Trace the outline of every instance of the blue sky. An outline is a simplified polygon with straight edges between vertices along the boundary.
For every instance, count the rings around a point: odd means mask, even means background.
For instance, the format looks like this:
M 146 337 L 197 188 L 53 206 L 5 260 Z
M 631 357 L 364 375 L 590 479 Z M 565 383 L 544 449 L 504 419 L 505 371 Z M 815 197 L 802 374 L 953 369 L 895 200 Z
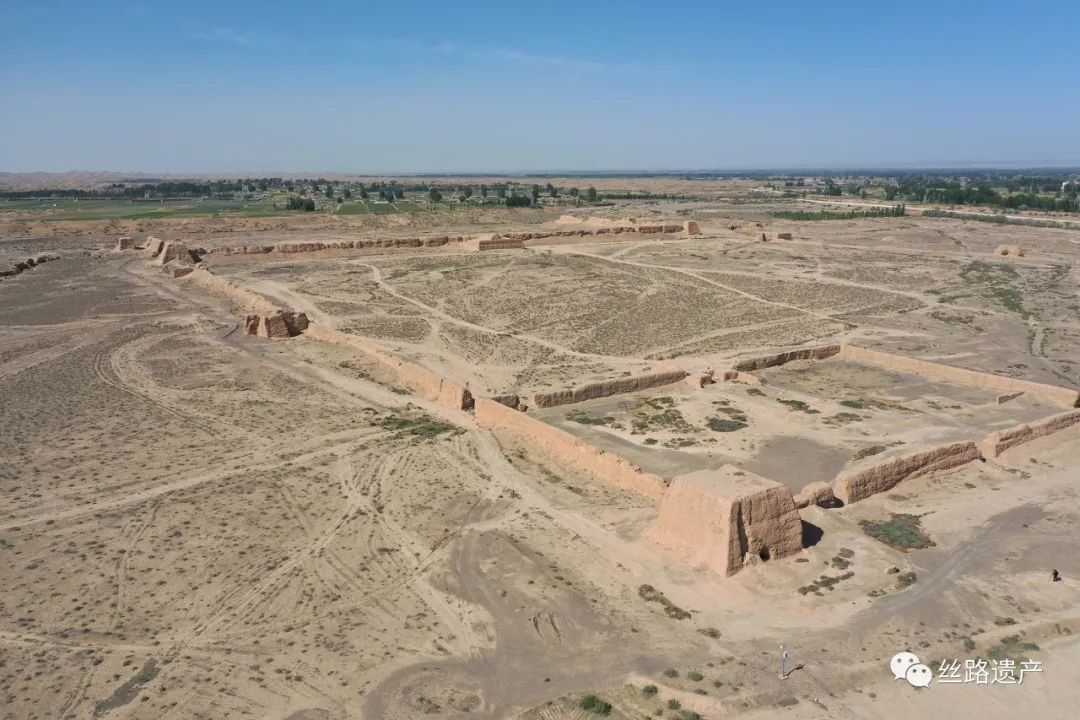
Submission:
M 859 165 L 1080 164 L 1080 3 L 945 0 L 886 3 L 846 1 L 704 2 L 560 1 L 378 2 L 88 2 L 0 0 L 0 57 L 5 87 L 0 100 L 0 171 L 120 170 L 154 172 L 309 171 L 346 172 L 419 172 L 855 166 Z

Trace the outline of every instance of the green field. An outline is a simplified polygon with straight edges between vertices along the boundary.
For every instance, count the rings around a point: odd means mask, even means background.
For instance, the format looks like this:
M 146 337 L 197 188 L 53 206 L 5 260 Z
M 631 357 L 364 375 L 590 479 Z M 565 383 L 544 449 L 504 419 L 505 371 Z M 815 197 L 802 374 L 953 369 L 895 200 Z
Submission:
M 346 202 L 337 207 L 334 214 L 343 215 L 384 214 L 393 214 L 403 212 L 415 212 L 430 209 L 413 202 L 402 201 L 391 204 L 359 201 L 360 202 Z
M 206 199 L 174 200 L 159 202 L 133 202 L 125 200 L 36 200 L 0 201 L 0 215 L 7 213 L 41 213 L 40 220 L 48 222 L 122 219 L 133 220 L 179 218 L 230 217 L 277 217 L 303 214 L 303 212 L 283 209 L 286 198 L 282 197 L 256 200 L 215 200 Z M 425 212 L 452 212 L 461 208 L 455 205 L 444 203 L 437 206 L 405 199 L 392 204 L 357 201 L 349 201 L 339 205 L 332 203 L 320 204 L 314 212 L 341 215 L 387 214 Z M 503 208 L 502 204 L 490 204 L 486 207 Z M 485 207 L 482 205 L 469 205 L 468 207 Z M 273 207 L 276 199 L 279 207 Z
M 0 202 L 0 213 L 38 211 L 42 213 L 41 219 L 45 221 L 105 220 L 112 219 L 145 219 L 225 216 L 254 217 L 285 215 L 290 211 L 274 209 L 272 200 L 206 200 L 200 199 L 154 202 L 132 202 L 125 200 L 87 200 L 26 201 L 12 201 Z

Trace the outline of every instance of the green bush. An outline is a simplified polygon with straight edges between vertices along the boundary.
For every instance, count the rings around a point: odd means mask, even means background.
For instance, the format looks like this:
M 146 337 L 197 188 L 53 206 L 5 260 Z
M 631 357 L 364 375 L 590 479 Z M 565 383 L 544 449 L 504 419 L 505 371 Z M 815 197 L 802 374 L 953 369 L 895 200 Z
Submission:
M 921 528 L 921 520 L 918 515 L 893 513 L 888 521 L 863 521 L 861 525 L 864 531 L 870 536 L 898 549 L 920 549 L 929 547 L 934 544 Z
M 707 424 L 708 428 L 716 432 L 733 432 L 747 427 L 747 423 L 742 421 L 725 418 L 720 418 L 715 417 L 708 419 Z
M 581 699 L 579 706 L 583 709 L 597 714 L 606 716 L 610 714 L 612 710 L 611 704 L 594 695 L 587 695 Z

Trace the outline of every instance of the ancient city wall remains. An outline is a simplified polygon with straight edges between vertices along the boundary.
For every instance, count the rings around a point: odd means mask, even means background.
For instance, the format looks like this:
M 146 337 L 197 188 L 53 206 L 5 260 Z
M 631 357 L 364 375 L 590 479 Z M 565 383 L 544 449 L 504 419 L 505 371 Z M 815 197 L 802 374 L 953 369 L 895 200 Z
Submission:
M 229 280 L 216 275 L 204 267 L 198 267 L 187 276 L 187 280 L 219 295 L 226 297 L 237 309 L 246 314 L 263 315 L 273 315 L 281 310 L 266 298 L 243 288 Z
M 1054 433 L 1080 423 L 1080 410 L 1073 410 L 1051 416 L 1035 422 L 1022 424 L 1006 429 L 990 433 L 980 444 L 980 449 L 984 457 L 995 458 L 1008 449 Z
M 688 373 L 683 370 L 675 369 L 645 375 L 622 378 L 584 385 L 577 388 L 546 393 L 538 393 L 534 395 L 533 402 L 538 407 L 544 408 L 585 401 L 617 394 L 627 393 L 678 382 L 687 377 Z
M 657 475 L 645 472 L 639 467 L 615 454 L 595 447 L 568 433 L 494 400 L 476 397 L 474 410 L 477 424 L 551 457 L 556 461 L 590 473 L 612 486 L 637 493 L 657 502 L 663 497 L 666 487 L 664 479 Z
M 740 372 L 748 372 L 781 365 L 798 360 L 821 360 L 838 355 L 842 350 L 842 345 L 828 345 L 801 349 L 770 355 L 747 359 L 738 362 L 733 369 Z
M 1080 394 L 1076 390 L 951 366 L 902 356 L 886 352 L 866 349 L 850 345 L 843 345 L 839 357 L 877 366 L 891 371 L 911 373 L 939 380 L 1004 392 L 1030 392 L 1060 406 L 1070 408 L 1080 406 Z
M 227 298 L 235 308 L 245 315 L 244 330 L 246 334 L 273 339 L 296 336 L 308 328 L 309 322 L 306 314 L 276 307 L 271 301 L 264 297 L 241 287 L 229 280 L 215 275 L 203 266 L 190 267 L 181 265 L 178 269 L 188 269 L 186 276 L 190 281 L 212 292 Z M 178 261 L 169 261 L 162 269 L 176 267 Z
M 332 250 L 378 248 L 401 248 L 438 247 L 450 244 L 459 244 L 469 240 L 468 236 L 448 236 L 442 235 L 423 238 L 394 238 L 329 241 L 292 241 L 266 245 L 231 246 L 210 248 L 207 254 L 228 255 L 290 254 Z
M 0 277 L 12 277 L 17 275 L 41 264 L 51 261 L 60 259 L 60 256 L 50 253 L 42 253 L 35 256 L 27 258 L 21 261 L 17 261 L 7 268 L 0 269 Z
M 490 239 L 480 239 L 477 243 L 477 250 L 481 251 L 505 249 L 525 249 L 524 241 L 504 237 L 498 234 L 494 234 Z
M 317 324 L 311 324 L 304 333 L 309 338 L 346 347 L 370 356 L 382 364 L 395 375 L 401 383 L 420 396 L 449 408 L 460 410 L 471 409 L 473 402 L 472 393 L 466 388 L 424 368 L 387 353 L 380 348 L 360 338 Z
M 509 240 L 527 241 L 555 237 L 581 237 L 631 233 L 644 234 L 669 234 L 684 232 L 688 235 L 700 234 L 700 230 L 696 222 L 687 221 L 681 224 L 625 225 L 567 230 L 542 230 L 531 232 L 502 233 L 502 238 Z
M 702 470 L 675 478 L 663 499 L 659 515 L 645 533 L 653 542 L 677 553 L 692 565 L 705 567 L 723 576 L 730 576 L 749 564 L 789 556 L 802 550 L 802 525 L 790 491 L 781 484 L 728 465 L 718 470 Z
M 347 249 L 440 247 L 451 244 L 462 244 L 471 240 L 470 236 L 462 235 L 454 236 L 443 235 L 430 237 L 366 239 L 333 241 L 290 241 L 273 244 L 216 247 L 208 249 L 207 254 L 231 255 L 287 254 Z M 479 240 L 475 249 L 479 250 L 512 249 L 524 248 L 524 241 L 552 237 L 570 237 L 628 233 L 649 234 L 666 234 L 683 232 L 688 236 L 702 233 L 697 223 L 689 220 L 679 224 L 631 225 L 574 230 L 543 230 L 539 231 L 495 234 L 492 238 Z M 148 237 L 148 256 L 153 258 L 160 250 L 160 240 Z M 118 241 L 118 249 L 124 249 L 125 242 Z
M 832 484 L 835 497 L 847 504 L 864 499 L 874 494 L 889 490 L 905 480 L 921 476 L 932 472 L 950 469 L 978 459 L 982 456 L 974 442 L 956 442 L 913 453 L 891 457 L 877 462 L 872 462 L 838 474 Z
M 155 258 L 161 251 L 165 241 L 154 236 L 148 236 L 145 244 L 142 249 L 144 256 L 149 259 Z
M 952 366 L 935 362 L 920 360 L 882 351 L 868 349 L 846 344 L 839 344 L 801 349 L 739 361 L 733 369 L 740 372 L 752 371 L 782 365 L 795 360 L 821 360 L 833 357 L 876 366 L 891 371 L 915 374 L 937 380 L 987 389 L 1003 393 L 1030 392 L 1052 403 L 1069 408 L 1080 406 L 1080 394 L 1077 390 Z

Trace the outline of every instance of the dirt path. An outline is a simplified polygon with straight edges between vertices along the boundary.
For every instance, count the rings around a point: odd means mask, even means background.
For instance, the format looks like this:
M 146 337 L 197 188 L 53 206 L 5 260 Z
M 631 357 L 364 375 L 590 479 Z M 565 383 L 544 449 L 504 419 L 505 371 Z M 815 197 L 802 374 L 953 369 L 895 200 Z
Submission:
M 168 482 L 118 493 L 71 507 L 23 516 L 0 523 L 0 530 L 77 518 L 146 502 L 168 494 L 197 487 L 206 483 L 243 479 L 253 473 L 275 469 L 281 466 L 282 460 L 275 460 L 270 462 L 245 465 L 238 469 L 220 470 L 184 477 Z M 292 462 L 307 462 L 346 452 L 358 445 L 389 434 L 383 430 L 366 428 L 362 430 L 352 430 L 321 437 L 306 438 L 293 444 L 279 445 L 276 449 L 277 454 L 295 452 L 308 445 L 321 445 L 320 449 L 293 456 Z M 235 466 L 247 460 L 254 460 L 260 453 L 252 452 L 235 456 L 229 459 Z M 348 436 L 347 440 L 341 441 L 341 434 Z M 337 442 L 327 443 L 336 436 Z
M 848 324 L 832 315 L 805 309 L 792 304 L 769 300 L 705 277 L 700 274 L 681 267 L 637 262 L 569 249 L 565 253 L 588 257 L 606 262 L 650 269 L 659 269 L 677 273 L 691 277 L 705 283 L 765 305 L 784 308 L 801 314 L 819 319 Z
M 499 331 L 455 317 L 438 308 L 433 307 L 400 292 L 384 280 L 379 267 L 365 263 L 357 262 L 353 264 L 367 268 L 372 272 L 373 278 L 380 288 L 393 296 L 410 303 L 439 318 L 444 321 L 459 325 L 476 331 L 499 336 L 507 336 L 544 347 L 566 355 L 591 360 L 624 365 L 628 363 L 628 359 L 624 356 L 613 356 L 576 351 L 562 345 L 526 334 L 514 333 Z

